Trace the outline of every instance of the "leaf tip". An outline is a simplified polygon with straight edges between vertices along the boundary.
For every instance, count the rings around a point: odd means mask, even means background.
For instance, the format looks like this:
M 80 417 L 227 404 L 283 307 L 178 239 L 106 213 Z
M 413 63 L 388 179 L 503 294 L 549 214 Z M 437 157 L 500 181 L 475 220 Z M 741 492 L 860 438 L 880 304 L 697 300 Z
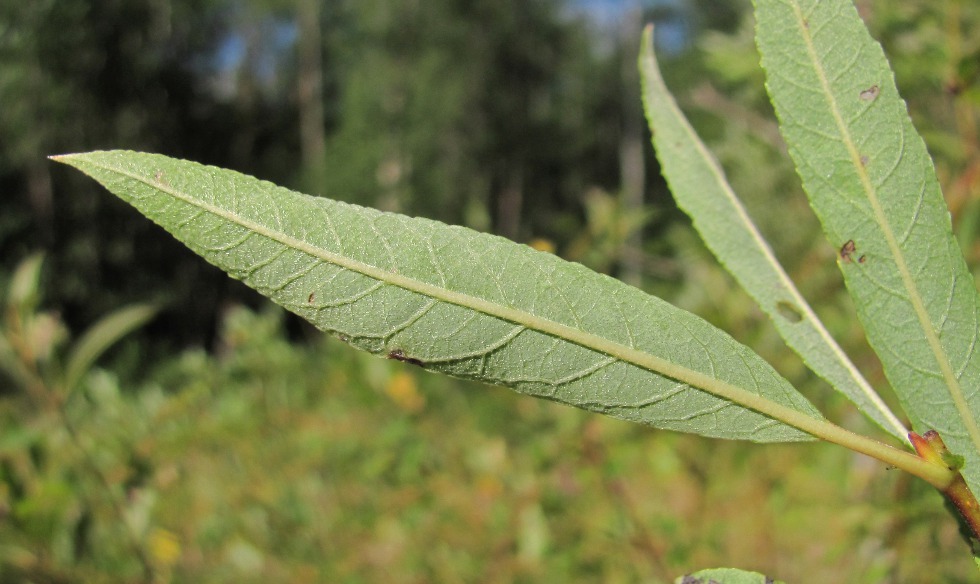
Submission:
M 76 159 L 85 155 L 81 153 L 69 153 L 67 154 L 49 155 L 47 158 L 52 161 L 72 166 L 76 166 Z
M 652 52 L 653 44 L 654 25 L 652 22 L 646 24 L 643 29 L 641 37 L 641 58 L 648 52 Z

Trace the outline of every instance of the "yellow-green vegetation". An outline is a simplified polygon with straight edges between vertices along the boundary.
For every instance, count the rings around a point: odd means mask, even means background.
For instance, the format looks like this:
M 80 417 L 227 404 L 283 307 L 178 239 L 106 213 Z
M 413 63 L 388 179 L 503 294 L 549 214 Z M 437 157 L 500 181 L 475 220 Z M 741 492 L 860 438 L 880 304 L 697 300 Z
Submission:
M 75 444 L 56 418 L 38 413 L 27 399 L 3 400 L 0 468 L 3 476 L 0 577 L 9 580 L 114 582 L 138 579 L 143 571 L 131 548 L 139 545 L 159 581 L 188 582 L 484 582 L 541 581 L 668 582 L 692 568 L 744 558 L 740 566 L 794 581 L 956 581 L 974 573 L 955 527 L 929 486 L 900 472 L 884 473 L 879 464 L 827 445 L 749 445 L 656 431 L 500 390 L 456 382 L 398 362 L 379 360 L 328 339 L 309 347 L 285 339 L 282 311 L 269 307 L 256 313 L 237 306 L 226 313 L 216 356 L 192 350 L 128 383 L 104 368 L 91 371 L 66 410 L 82 440 Z M 93 473 L 96 469 L 114 485 L 109 493 Z M 83 448 L 97 469 L 83 460 Z

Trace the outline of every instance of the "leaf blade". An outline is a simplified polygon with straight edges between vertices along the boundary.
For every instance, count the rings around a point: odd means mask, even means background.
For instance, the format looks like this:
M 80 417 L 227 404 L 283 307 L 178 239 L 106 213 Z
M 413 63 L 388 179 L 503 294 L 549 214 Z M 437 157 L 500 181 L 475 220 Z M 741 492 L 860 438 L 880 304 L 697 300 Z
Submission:
M 155 155 L 123 152 L 98 152 L 57 158 L 91 175 L 222 269 L 322 328 L 376 354 L 413 362 L 444 373 L 506 386 L 524 393 L 663 428 L 763 442 L 807 440 L 809 436 L 758 412 L 768 410 L 818 423 L 821 415 L 762 359 L 704 321 L 615 280 L 504 239 L 430 221 L 399 216 L 296 193 L 237 173 Z M 726 398 L 690 387 L 692 383 Z
M 950 221 L 926 146 L 914 129 L 880 45 L 871 38 L 850 1 L 757 0 L 757 39 L 770 92 L 783 132 L 812 205 L 832 243 L 841 247 L 839 263 L 870 342 L 881 360 L 887 376 L 918 431 L 937 429 L 953 451 L 968 458 L 963 473 L 974 492 L 980 487 L 980 427 L 976 421 L 980 407 L 980 358 L 976 350 L 980 329 L 980 297 L 953 237 Z
M 700 570 L 695 573 L 676 578 L 674 584 L 704 584 L 708 583 L 727 584 L 785 584 L 782 580 L 778 581 L 763 574 L 735 568 L 716 568 Z
M 653 29 L 651 24 L 645 31 L 641 49 L 640 62 L 644 106 L 662 171 L 679 206 L 692 218 L 693 224 L 711 251 L 767 314 L 784 340 L 804 361 L 808 367 L 831 384 L 881 427 L 901 440 L 907 441 L 907 430 L 872 388 L 832 337 L 793 283 L 756 227 L 724 176 L 724 172 L 690 125 L 664 84 L 653 48 Z

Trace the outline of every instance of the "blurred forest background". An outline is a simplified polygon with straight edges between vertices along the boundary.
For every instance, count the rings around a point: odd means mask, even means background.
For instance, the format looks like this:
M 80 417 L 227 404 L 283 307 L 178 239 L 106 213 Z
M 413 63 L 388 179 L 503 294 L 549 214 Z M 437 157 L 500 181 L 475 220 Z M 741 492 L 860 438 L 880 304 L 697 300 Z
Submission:
M 976 574 L 955 522 L 926 484 L 826 445 L 757 446 L 665 433 L 443 377 L 355 352 L 322 336 L 210 266 L 87 178 L 47 161 L 50 154 L 121 148 L 152 151 L 235 169 L 305 192 L 492 231 L 609 273 L 703 316 L 764 355 L 834 420 L 861 432 L 876 432 L 785 349 L 762 315 L 714 263 L 673 203 L 659 176 L 642 113 L 635 65 L 641 26 L 655 21 L 668 82 L 802 290 L 877 387 L 888 390 L 843 294 L 832 247 L 822 239 L 789 163 L 764 92 L 747 0 L 37 0 L 0 3 L 0 279 L 4 309 L 0 323 L 0 582 L 668 582 L 690 570 L 723 565 L 754 569 L 791 582 L 967 582 Z M 961 245 L 974 269 L 980 262 L 980 4 L 970 0 L 858 0 L 859 9 L 892 61 L 900 89 L 935 158 Z

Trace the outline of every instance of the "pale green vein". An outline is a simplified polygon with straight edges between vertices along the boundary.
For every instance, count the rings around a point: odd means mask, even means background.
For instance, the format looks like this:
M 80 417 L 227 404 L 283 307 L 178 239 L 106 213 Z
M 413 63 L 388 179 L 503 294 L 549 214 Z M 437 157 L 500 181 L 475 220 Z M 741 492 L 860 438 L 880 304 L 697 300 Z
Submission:
M 455 354 L 440 358 L 428 358 L 427 362 L 432 364 L 439 363 L 448 363 L 480 357 L 483 357 L 492 353 L 505 346 L 526 330 L 526 327 L 520 325 L 515 327 L 513 331 L 503 336 L 491 345 L 487 346 L 476 351 Z
M 826 72 L 822 66 L 800 5 L 796 2 L 790 2 L 801 36 L 804 40 L 808 57 L 817 75 L 823 92 L 843 143 L 847 150 L 852 164 L 856 171 L 877 223 L 882 231 L 888 248 L 892 255 L 906 291 L 923 333 L 940 369 L 954 404 L 976 448 L 980 451 L 980 429 L 965 398 L 959 379 L 953 370 L 948 356 L 934 327 L 893 230 L 882 207 L 877 191 L 865 167 L 832 91 Z
M 729 383 L 675 364 L 651 354 L 611 341 L 606 338 L 481 298 L 453 291 L 322 249 L 298 238 L 241 216 L 231 210 L 207 203 L 166 184 L 155 182 L 130 170 L 88 160 L 82 155 L 66 155 L 52 158 L 71 164 L 76 157 L 82 165 L 94 165 L 121 176 L 146 185 L 176 199 L 261 236 L 325 262 L 427 297 L 475 311 L 567 341 L 650 371 L 679 381 L 782 422 L 814 436 L 868 455 L 917 475 L 938 488 L 944 488 L 953 478 L 953 473 L 942 467 L 928 462 L 910 453 L 886 445 L 864 436 L 856 434 L 824 420 L 815 418 Z

